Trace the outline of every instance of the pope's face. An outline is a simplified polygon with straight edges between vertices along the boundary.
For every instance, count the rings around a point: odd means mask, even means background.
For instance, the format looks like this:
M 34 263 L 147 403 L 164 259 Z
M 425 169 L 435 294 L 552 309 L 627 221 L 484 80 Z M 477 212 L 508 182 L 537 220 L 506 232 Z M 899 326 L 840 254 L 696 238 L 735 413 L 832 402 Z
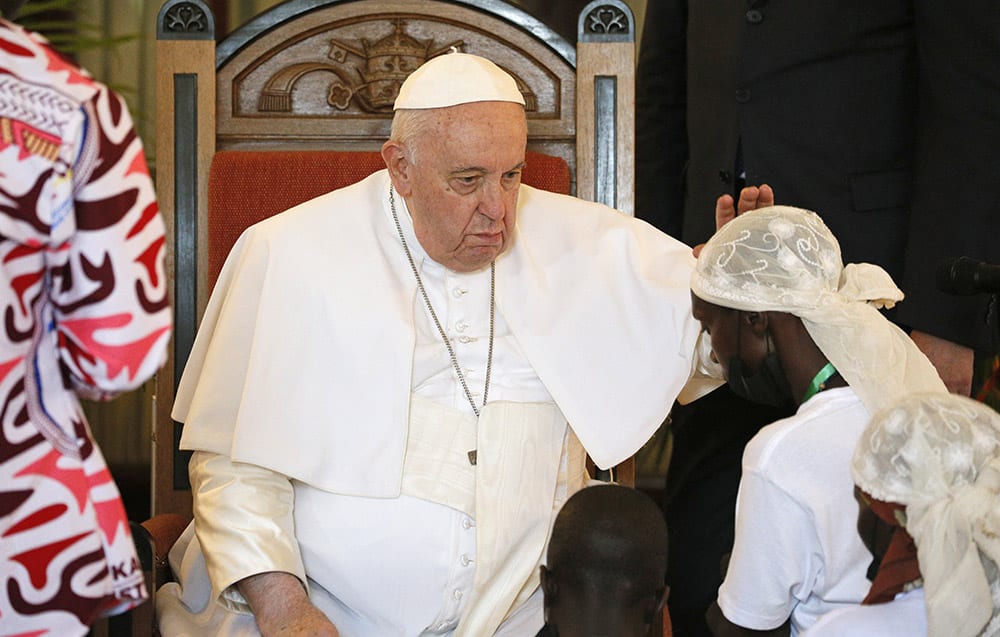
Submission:
M 516 219 L 516 206 L 525 154 L 527 131 L 524 110 L 519 104 L 503 102 L 479 102 L 434 110 L 431 125 L 413 139 L 408 149 L 396 142 L 388 142 L 386 147 L 397 144 L 396 162 L 386 156 L 397 191 L 404 197 L 413 219 L 416 236 L 430 258 L 454 271 L 471 272 L 486 267 L 509 246 Z

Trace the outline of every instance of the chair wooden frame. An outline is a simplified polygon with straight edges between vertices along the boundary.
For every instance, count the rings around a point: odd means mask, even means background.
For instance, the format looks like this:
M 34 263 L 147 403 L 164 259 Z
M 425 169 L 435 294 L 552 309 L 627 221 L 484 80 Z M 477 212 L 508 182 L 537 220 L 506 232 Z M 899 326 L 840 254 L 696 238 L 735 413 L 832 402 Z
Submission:
M 175 330 L 166 365 L 155 381 L 152 513 L 191 511 L 185 456 L 177 451 L 181 425 L 169 417 L 175 391 L 209 295 L 207 251 L 208 178 L 213 157 L 220 150 L 377 150 L 389 133 L 393 89 L 401 80 L 402 62 L 429 57 L 452 46 L 489 57 L 514 75 L 528 100 L 529 149 L 563 158 L 570 168 L 576 194 L 633 214 L 635 21 L 631 11 L 621 0 L 594 0 L 581 11 L 576 47 L 521 9 L 500 0 L 290 0 L 264 13 L 216 45 L 212 13 L 202 0 L 166 0 L 157 16 L 157 96 L 156 183 L 169 241 L 167 269 L 173 295 Z M 634 484 L 634 468 L 630 465 L 619 468 L 618 481 Z M 378 64 L 393 59 L 396 69 Z

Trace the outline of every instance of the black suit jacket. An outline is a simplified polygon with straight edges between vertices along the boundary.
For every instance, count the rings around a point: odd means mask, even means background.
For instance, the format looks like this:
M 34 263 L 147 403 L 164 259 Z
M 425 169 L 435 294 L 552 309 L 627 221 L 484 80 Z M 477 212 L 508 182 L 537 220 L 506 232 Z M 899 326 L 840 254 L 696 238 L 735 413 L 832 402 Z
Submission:
M 790 2 L 786 0 L 649 0 L 640 54 L 637 100 L 637 215 L 692 244 L 705 241 L 714 231 L 714 199 L 736 189 L 738 150 L 741 154 L 748 184 L 770 183 L 779 202 L 819 211 L 840 241 L 845 263 L 864 261 L 883 265 L 908 295 L 895 318 L 901 322 L 950 340 L 987 350 L 991 345 L 986 296 L 956 298 L 935 290 L 935 264 L 946 257 L 963 255 L 994 263 L 1000 261 L 1000 199 L 992 193 L 1000 179 L 1000 45 L 1000 3 L 995 0 L 875 0 Z

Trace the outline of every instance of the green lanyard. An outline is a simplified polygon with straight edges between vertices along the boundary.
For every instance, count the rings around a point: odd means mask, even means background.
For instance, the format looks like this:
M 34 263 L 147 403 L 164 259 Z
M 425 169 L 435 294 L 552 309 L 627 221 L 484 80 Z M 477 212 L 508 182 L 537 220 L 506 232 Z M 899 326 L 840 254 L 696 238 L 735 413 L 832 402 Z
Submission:
M 828 362 L 813 378 L 801 402 L 804 403 L 820 391 L 825 389 L 825 382 L 838 372 L 832 363 Z

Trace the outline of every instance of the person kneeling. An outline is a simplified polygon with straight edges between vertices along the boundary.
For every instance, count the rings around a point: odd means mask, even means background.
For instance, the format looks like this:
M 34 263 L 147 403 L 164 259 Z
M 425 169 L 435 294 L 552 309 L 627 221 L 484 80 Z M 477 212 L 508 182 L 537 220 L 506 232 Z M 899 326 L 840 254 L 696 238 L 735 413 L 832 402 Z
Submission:
M 756 634 L 795 635 L 812 625 L 819 616 L 843 604 L 858 604 L 869 590 L 865 570 L 871 558 L 856 532 L 850 461 L 854 448 L 872 413 L 910 390 L 947 392 L 932 365 L 907 336 L 878 312 L 878 307 L 890 307 L 904 296 L 884 270 L 871 264 L 843 264 L 838 241 L 816 213 L 792 207 L 772 206 L 740 214 L 723 226 L 701 250 L 691 284 L 694 315 L 710 335 L 713 350 L 733 391 L 753 401 L 774 404 L 789 402 L 799 405 L 795 414 L 765 427 L 746 446 L 736 507 L 735 543 L 716 604 L 708 611 L 708 623 L 716 636 Z

